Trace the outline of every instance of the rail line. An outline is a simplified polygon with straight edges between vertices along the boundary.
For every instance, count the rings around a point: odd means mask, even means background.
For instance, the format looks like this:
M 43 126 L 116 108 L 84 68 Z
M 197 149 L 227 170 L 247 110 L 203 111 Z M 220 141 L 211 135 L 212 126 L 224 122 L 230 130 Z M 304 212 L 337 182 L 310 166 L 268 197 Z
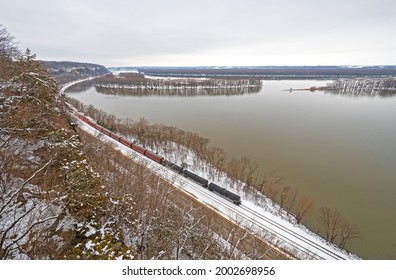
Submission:
M 320 245 L 305 237 L 296 233 L 288 228 L 280 224 L 275 222 L 243 205 L 237 207 L 225 199 L 209 192 L 188 179 L 183 177 L 178 180 L 183 180 L 186 185 L 198 192 L 203 196 L 209 198 L 217 204 L 215 206 L 208 204 L 219 211 L 219 205 L 223 207 L 228 211 L 232 212 L 245 220 L 245 223 L 240 223 L 245 230 L 251 231 L 252 229 L 246 222 L 250 223 L 255 226 L 271 234 L 278 239 L 286 243 L 286 245 L 282 253 L 286 253 L 292 258 L 294 257 L 288 252 L 291 247 L 300 251 L 312 258 L 317 259 L 324 259 L 320 255 L 297 242 L 294 242 L 290 237 L 286 236 L 289 235 L 301 242 L 303 242 L 319 251 L 328 255 L 332 259 L 345 259 L 344 257 L 331 251 L 325 247 Z M 252 217 L 237 209 L 240 208 L 254 216 Z M 167 174 L 174 172 L 170 170 L 166 170 Z M 280 250 L 272 244 L 271 244 L 272 248 Z M 267 225 L 268 224 L 277 229 L 276 230 Z M 266 240 L 264 241 L 268 243 L 270 241 Z M 226 216 L 226 213 L 221 213 Z M 162 169 L 162 166 L 158 167 Z
M 348 259 L 343 256 L 332 251 L 325 247 L 302 235 L 298 234 L 289 228 L 282 225 L 273 221 L 267 217 L 247 207 L 242 205 L 241 208 L 255 216 L 263 220 L 267 223 L 278 229 L 286 234 L 288 234 L 306 244 L 325 254 L 327 254 L 330 258 L 343 260 Z M 275 234 L 283 236 L 283 238 L 290 241 L 289 243 L 297 244 L 299 248 L 307 252 L 307 248 L 302 247 L 299 243 L 294 242 L 283 234 L 282 235 L 279 231 Z M 321 257 L 316 253 L 309 249 L 309 255 L 312 256 L 312 255 L 316 256 L 315 259 L 325 259 Z
M 207 201 L 202 201 L 213 209 L 217 209 L 226 219 L 230 219 L 229 214 L 231 212 L 244 219 L 244 223 L 240 223 L 239 226 L 243 226 L 244 229 L 248 231 L 252 231 L 251 226 L 246 224 L 250 223 L 255 226 L 260 230 L 263 230 L 271 234 L 278 239 L 285 243 L 284 249 L 283 247 L 281 251 L 278 247 L 266 240 L 262 240 L 274 249 L 279 251 L 283 254 L 287 254 L 290 258 L 296 258 L 291 254 L 289 253 L 290 249 L 295 249 L 305 254 L 311 258 L 319 260 L 326 259 L 308 247 L 311 247 L 327 255 L 331 259 L 347 259 L 344 257 L 335 253 L 323 246 L 303 236 L 298 234 L 286 227 L 243 205 L 237 206 L 225 199 L 211 192 L 189 179 L 184 177 L 165 167 L 144 157 L 132 150 L 130 150 L 138 156 L 140 161 L 157 175 L 161 177 L 162 179 L 186 192 L 191 196 L 192 195 L 196 200 L 198 196 L 186 190 L 186 186 L 195 191 L 193 192 L 199 193 L 201 198 L 204 197 L 217 204 L 213 205 Z M 292 238 L 296 239 L 310 246 L 307 246 L 303 246 L 299 243 L 292 240 Z M 242 209 L 246 212 L 250 213 L 253 217 L 245 213 L 238 208 Z M 223 207 L 223 211 L 219 209 Z
M 229 221 L 233 222 L 227 214 L 226 211 L 220 211 L 218 206 L 221 206 L 227 210 L 236 214 L 240 216 L 244 216 L 245 219 L 249 219 L 251 223 L 255 223 L 257 226 L 257 223 L 246 215 L 239 213 L 235 211 L 234 204 L 227 200 L 204 188 L 190 179 L 176 173 L 172 170 L 165 167 L 144 157 L 132 150 L 130 151 L 135 154 L 133 155 L 138 157 L 138 163 L 140 163 L 147 167 L 154 173 L 170 184 L 178 188 L 182 191 L 193 197 L 196 200 L 200 202 L 205 204 L 215 211 L 223 217 Z M 282 255 L 286 255 L 291 258 L 293 258 L 291 255 L 275 246 L 268 241 L 262 238 L 259 238 L 269 246 L 275 251 Z M 199 193 L 201 198 L 204 197 L 216 203 L 216 205 L 213 205 L 206 200 L 204 201 L 200 200 L 196 193 Z M 251 228 L 247 226 L 242 227 L 247 231 L 251 233 Z M 262 231 L 264 228 L 261 228 Z M 257 237 L 257 234 L 254 235 Z M 188 187 L 189 189 L 185 188 Z

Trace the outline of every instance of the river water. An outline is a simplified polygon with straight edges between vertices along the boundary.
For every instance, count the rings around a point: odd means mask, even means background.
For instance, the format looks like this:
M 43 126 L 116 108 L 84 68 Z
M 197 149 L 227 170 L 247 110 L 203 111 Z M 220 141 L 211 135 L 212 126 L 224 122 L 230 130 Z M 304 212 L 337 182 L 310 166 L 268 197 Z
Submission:
M 370 97 L 355 95 L 341 95 L 322 92 L 298 91 L 284 91 L 290 88 L 306 88 L 324 85 L 327 81 L 264 81 L 262 89 L 255 93 L 212 96 L 166 95 L 122 96 L 100 94 L 92 87 L 81 92 L 67 92 L 70 96 L 86 104 L 91 104 L 98 108 L 122 118 L 138 119 L 144 117 L 152 123 L 162 123 L 195 132 L 210 139 L 211 144 L 223 148 L 229 156 L 237 157 L 246 156 L 259 163 L 261 172 L 267 173 L 274 172 L 284 178 L 285 183 L 297 188 L 300 194 L 312 197 L 315 201 L 316 209 L 307 221 L 309 226 L 316 229 L 318 207 L 325 206 L 338 209 L 345 218 L 358 225 L 364 236 L 363 241 L 356 244 L 353 250 L 361 257 L 369 259 L 386 259 L 396 252 L 391 247 L 396 241 L 396 97 Z

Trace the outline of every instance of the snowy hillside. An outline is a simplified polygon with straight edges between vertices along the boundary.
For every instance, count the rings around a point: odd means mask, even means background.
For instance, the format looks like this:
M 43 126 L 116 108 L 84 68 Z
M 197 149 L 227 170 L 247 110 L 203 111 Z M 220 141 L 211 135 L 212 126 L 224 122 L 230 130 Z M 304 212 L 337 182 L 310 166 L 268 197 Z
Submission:
M 59 84 L 64 84 L 71 81 L 80 79 L 88 77 L 104 75 L 105 74 L 110 73 L 105 67 L 97 64 L 85 63 L 74 62 L 60 61 L 42 61 L 43 64 Z

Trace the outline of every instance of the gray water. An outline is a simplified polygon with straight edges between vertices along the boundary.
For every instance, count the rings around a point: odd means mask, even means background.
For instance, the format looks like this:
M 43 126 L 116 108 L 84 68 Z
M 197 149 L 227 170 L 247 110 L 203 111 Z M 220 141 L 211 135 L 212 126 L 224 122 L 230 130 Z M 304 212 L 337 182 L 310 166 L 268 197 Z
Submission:
M 265 173 L 274 172 L 283 177 L 286 183 L 298 189 L 300 194 L 311 196 L 315 200 L 316 212 L 308 219 L 308 225 L 316 229 L 317 210 L 321 205 L 339 209 L 342 215 L 351 222 L 357 224 L 364 236 L 364 240 L 354 246 L 354 251 L 364 258 L 371 259 L 387 259 L 392 253 L 392 243 L 396 243 L 396 125 L 396 97 L 372 97 L 340 95 L 321 92 L 299 91 L 283 91 L 290 88 L 304 88 L 324 85 L 325 81 L 264 81 L 262 91 L 242 95 L 224 96 L 116 96 L 100 94 L 92 87 L 82 92 L 67 94 L 86 104 L 91 104 L 98 108 L 122 118 L 138 119 L 145 116 L 151 123 L 162 123 L 195 132 L 210 139 L 211 143 L 224 149 L 228 155 L 235 157 L 246 156 L 259 163 L 261 171 Z

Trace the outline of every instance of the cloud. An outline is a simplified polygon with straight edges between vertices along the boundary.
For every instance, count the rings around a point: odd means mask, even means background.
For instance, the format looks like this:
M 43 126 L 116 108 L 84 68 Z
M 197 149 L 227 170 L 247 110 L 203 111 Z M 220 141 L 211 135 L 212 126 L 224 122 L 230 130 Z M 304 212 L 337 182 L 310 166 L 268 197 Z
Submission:
M 292 64 L 292 62 L 304 64 L 326 64 L 332 61 L 338 64 L 349 64 L 353 61 L 361 64 L 376 63 L 396 64 L 396 57 L 394 53 L 395 39 L 392 33 L 396 24 L 396 20 L 392 13 L 395 7 L 394 2 L 388 0 L 344 1 L 282 0 L 240 0 L 162 1 L 158 0 L 130 1 L 75 0 L 61 1 L 39 0 L 35 1 L 5 0 L 0 15 L 3 24 L 18 40 L 22 48 L 29 46 L 41 58 L 46 59 L 91 61 L 108 65 L 210 65 L 223 64 L 232 65 L 255 64 Z

